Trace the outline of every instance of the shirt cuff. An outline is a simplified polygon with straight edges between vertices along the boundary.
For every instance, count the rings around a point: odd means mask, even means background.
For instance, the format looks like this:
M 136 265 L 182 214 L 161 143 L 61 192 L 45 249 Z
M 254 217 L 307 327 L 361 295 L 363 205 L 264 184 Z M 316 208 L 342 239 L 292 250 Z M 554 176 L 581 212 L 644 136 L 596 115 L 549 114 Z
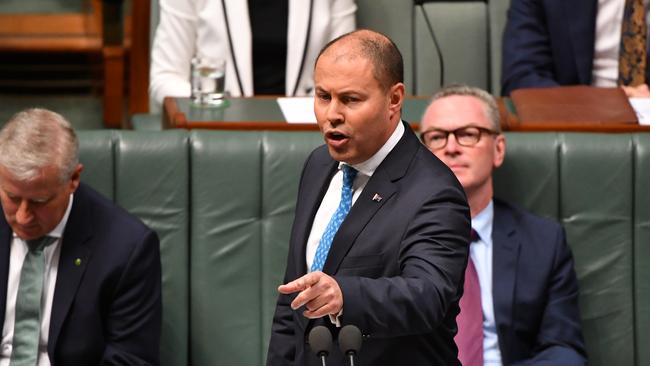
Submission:
M 341 326 L 340 317 L 342 316 L 343 312 L 343 308 L 342 307 L 340 311 L 336 314 L 335 315 L 331 314 L 328 315 L 331 322 L 333 324 L 338 328 L 342 327 Z

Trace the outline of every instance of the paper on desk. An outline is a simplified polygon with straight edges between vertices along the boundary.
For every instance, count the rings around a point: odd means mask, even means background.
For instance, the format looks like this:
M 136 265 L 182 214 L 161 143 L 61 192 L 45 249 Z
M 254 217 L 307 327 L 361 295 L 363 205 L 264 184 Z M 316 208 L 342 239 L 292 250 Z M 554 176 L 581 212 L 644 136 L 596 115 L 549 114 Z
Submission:
M 316 119 L 313 108 L 314 102 L 313 97 L 283 97 L 276 99 L 281 109 L 285 119 L 289 123 L 316 123 Z
M 650 98 L 629 98 L 629 101 L 636 113 L 640 125 L 650 125 Z

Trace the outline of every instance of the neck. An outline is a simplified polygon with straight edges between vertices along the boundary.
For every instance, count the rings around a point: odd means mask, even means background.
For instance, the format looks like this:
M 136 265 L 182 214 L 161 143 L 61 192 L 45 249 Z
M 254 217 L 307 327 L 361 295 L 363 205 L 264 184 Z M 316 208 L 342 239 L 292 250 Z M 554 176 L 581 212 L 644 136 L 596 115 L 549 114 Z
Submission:
M 475 217 L 483 210 L 484 210 L 492 199 L 493 195 L 493 189 L 491 184 L 487 184 L 482 187 L 479 187 L 476 191 L 467 192 L 468 203 L 470 207 L 471 218 Z

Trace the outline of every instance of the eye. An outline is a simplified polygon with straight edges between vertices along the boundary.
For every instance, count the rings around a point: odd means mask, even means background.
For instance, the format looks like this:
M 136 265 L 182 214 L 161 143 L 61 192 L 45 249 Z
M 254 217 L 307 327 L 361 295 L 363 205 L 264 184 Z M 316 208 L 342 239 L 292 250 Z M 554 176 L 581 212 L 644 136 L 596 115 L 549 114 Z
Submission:
M 320 92 L 322 93 L 317 93 L 316 96 L 317 96 L 319 100 L 328 101 L 332 98 L 331 97 L 329 94 Z
M 441 141 L 445 140 L 447 135 L 445 133 L 439 132 L 435 132 L 431 134 L 430 135 L 430 139 L 432 142 Z
M 478 137 L 479 133 L 479 131 L 475 129 L 471 128 L 465 128 L 467 129 L 462 129 L 457 131 L 455 134 L 456 134 L 458 138 L 474 138 Z
M 350 96 L 343 96 L 341 99 L 341 100 L 344 104 L 348 104 L 357 102 L 360 100 L 356 97 Z

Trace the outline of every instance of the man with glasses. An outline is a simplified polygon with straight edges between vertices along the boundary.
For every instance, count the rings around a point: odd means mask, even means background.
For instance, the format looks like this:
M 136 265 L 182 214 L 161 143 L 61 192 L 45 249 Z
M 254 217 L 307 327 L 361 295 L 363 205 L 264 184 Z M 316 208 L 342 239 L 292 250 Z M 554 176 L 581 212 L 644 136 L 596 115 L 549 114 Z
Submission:
M 472 232 L 469 261 L 465 276 L 465 291 L 460 303 L 461 312 L 457 319 L 459 329 L 456 339 L 459 349 L 459 357 L 463 365 L 510 365 L 515 364 L 538 365 L 585 365 L 586 359 L 578 306 L 578 286 L 571 253 L 567 245 L 563 228 L 555 222 L 532 214 L 493 197 L 492 171 L 503 164 L 507 142 L 500 130 L 499 112 L 493 96 L 480 89 L 461 85 L 452 85 L 435 94 L 421 121 L 421 138 L 424 144 L 455 173 L 466 193 L 470 207 Z M 479 311 L 475 321 L 469 320 L 473 309 Z

